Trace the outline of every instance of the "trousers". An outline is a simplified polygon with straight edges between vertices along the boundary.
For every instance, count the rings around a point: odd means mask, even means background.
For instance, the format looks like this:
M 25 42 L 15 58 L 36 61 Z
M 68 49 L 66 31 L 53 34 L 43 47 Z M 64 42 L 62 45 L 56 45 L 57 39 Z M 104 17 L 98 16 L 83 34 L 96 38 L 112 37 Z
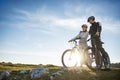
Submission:
M 99 36 L 93 37 L 93 36 L 91 36 L 92 53 L 95 55 L 95 58 L 96 58 L 96 63 L 98 65 L 102 64 L 100 62 L 101 59 L 100 59 L 101 58 L 101 54 L 102 54 L 102 55 L 104 59 L 107 60 L 107 53 L 104 48 L 102 47 L 102 43 L 101 40 Z M 100 53 L 102 53 L 100 54 Z

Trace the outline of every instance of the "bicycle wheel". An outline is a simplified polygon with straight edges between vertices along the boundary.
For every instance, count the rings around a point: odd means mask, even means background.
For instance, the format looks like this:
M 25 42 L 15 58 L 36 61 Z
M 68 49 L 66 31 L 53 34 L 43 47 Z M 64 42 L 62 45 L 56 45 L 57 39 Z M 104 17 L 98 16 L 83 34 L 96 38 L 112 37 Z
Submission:
M 63 66 L 67 68 L 68 67 L 74 67 L 78 65 L 80 60 L 79 59 L 79 55 L 76 51 L 75 53 L 75 49 L 68 49 L 64 51 L 62 55 L 62 58 L 61 58 Z
M 86 64 L 89 69 L 94 70 L 100 70 L 102 66 L 102 59 L 101 54 L 93 54 L 91 49 L 88 50 L 90 51 L 89 54 L 86 54 L 89 56 L 89 60 L 86 61 Z M 96 63 L 96 62 L 98 59 L 99 63 L 98 61 L 99 65 Z
M 110 58 L 108 54 L 106 54 L 105 59 L 102 55 L 103 59 L 102 58 L 103 62 L 103 65 L 102 66 L 106 69 L 110 69 Z

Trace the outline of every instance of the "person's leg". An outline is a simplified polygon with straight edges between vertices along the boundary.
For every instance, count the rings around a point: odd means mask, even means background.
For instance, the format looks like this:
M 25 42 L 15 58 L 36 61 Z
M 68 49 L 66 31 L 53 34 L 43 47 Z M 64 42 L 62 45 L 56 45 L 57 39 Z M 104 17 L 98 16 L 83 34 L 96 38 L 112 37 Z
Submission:
M 108 58 L 108 54 L 104 49 L 102 46 L 101 41 L 102 40 L 98 39 L 98 44 L 97 42 L 98 46 L 98 47 L 104 59 L 105 68 L 108 64 L 109 64 L 107 58 Z
M 85 60 L 84 55 L 85 52 L 84 49 L 83 48 L 81 52 L 80 56 L 81 54 L 80 61 L 80 67 L 81 65 L 81 68 L 84 63 L 84 58 Z
M 95 42 L 94 38 L 91 38 L 91 43 L 92 47 L 91 51 L 92 49 L 92 59 L 94 54 L 95 56 Z
M 93 64 L 92 63 L 92 58 L 91 60 L 90 55 L 88 49 L 89 48 L 85 49 L 85 56 L 84 54 L 85 58 L 85 63 L 87 63 L 89 65 Z
M 97 43 L 97 38 L 93 38 L 91 39 L 92 43 L 92 51 L 95 56 L 96 64 L 99 65 L 100 65 L 100 58 L 99 60 L 100 56 L 99 50 L 97 46 L 98 46 Z

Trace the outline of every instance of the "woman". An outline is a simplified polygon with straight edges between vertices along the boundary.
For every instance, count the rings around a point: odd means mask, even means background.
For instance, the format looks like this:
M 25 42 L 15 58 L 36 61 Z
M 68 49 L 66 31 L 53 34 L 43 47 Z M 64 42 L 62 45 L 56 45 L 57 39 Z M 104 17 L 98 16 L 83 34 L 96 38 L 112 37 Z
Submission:
M 83 51 L 81 62 L 80 61 L 81 65 L 81 67 L 84 62 L 85 64 L 85 60 L 90 61 L 89 58 L 90 60 L 89 56 L 84 57 L 86 56 L 83 55 L 88 54 L 88 49 L 87 40 L 89 33 L 87 30 L 87 26 L 88 25 L 84 24 L 80 27 L 82 27 L 82 31 L 80 31 L 80 33 L 74 38 L 68 41 L 70 42 L 74 41 L 78 39 L 79 39 L 79 46 L 82 47 L 84 52 Z
M 79 39 L 79 44 L 82 48 L 87 49 L 88 48 L 87 41 L 87 40 L 89 33 L 87 30 L 87 26 L 88 25 L 84 24 L 80 27 L 82 27 L 82 31 L 80 31 L 80 33 L 74 38 L 70 40 L 69 41 L 69 42 Z

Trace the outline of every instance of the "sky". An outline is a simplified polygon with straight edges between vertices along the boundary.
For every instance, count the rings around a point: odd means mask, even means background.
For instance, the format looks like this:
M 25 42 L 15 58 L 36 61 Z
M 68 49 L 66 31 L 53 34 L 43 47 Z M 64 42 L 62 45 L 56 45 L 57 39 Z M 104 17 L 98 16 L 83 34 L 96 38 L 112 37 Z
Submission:
M 120 42 L 120 14 L 119 16 L 120 10 L 119 8 L 120 2 L 119 0 L 0 0 L 0 62 L 24 63 L 27 64 L 47 64 L 62 65 L 61 62 L 61 56 L 64 50 L 72 47 L 72 44 L 68 43 L 68 39 L 69 40 L 77 35 L 81 29 L 81 25 L 84 24 L 90 25 L 87 21 L 88 17 L 91 16 L 95 16 L 97 22 L 100 22 L 102 26 L 102 33 L 101 40 L 106 43 L 103 46 L 110 56 L 111 62 L 113 63 L 120 62 L 120 46 L 119 48 Z

